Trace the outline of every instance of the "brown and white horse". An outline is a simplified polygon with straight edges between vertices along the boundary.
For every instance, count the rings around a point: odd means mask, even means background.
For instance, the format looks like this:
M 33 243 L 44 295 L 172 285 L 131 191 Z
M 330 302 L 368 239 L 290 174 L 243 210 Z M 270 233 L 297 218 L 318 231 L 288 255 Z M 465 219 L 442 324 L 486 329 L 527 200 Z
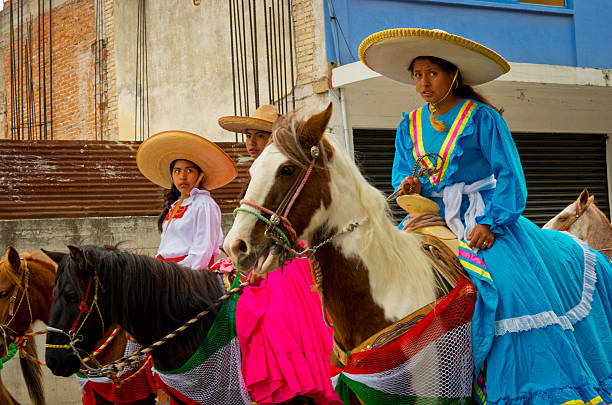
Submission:
M 589 194 L 587 189 L 584 189 L 579 196 L 576 201 L 569 205 L 542 227 L 548 229 L 566 231 L 585 241 L 592 248 L 600 251 L 607 256 L 612 258 L 612 225 L 601 210 L 594 204 L 594 196 Z
M 416 234 L 399 231 L 389 218 L 385 197 L 365 180 L 354 163 L 327 138 L 323 135 L 332 113 L 331 103 L 327 109 L 303 122 L 290 115 L 276 122 L 273 141 L 254 162 L 250 168 L 251 180 L 232 227 L 224 240 L 224 249 L 230 255 L 235 266 L 241 269 L 254 268 L 255 273 L 264 274 L 277 268 L 284 260 L 283 251 L 266 236 L 272 232 L 262 219 L 273 212 L 279 213 L 280 226 L 295 240 L 305 240 L 310 247 L 320 245 L 314 254 L 322 273 L 317 277 L 322 300 L 334 324 L 334 338 L 342 349 L 351 350 L 373 334 L 437 299 L 437 289 L 431 262 L 421 248 L 422 238 Z

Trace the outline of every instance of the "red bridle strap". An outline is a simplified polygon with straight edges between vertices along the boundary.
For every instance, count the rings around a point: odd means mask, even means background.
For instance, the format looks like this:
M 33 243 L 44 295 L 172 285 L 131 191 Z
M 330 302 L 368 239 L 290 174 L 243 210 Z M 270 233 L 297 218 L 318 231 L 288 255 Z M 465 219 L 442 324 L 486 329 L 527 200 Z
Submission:
M 265 213 L 271 216 L 276 216 L 282 221 L 284 226 L 290 233 L 291 240 L 294 242 L 297 240 L 296 232 L 287 218 L 279 215 L 272 211 L 264 207 L 246 200 L 240 200 L 240 204 L 248 205 Z
M 283 199 L 276 212 L 262 206 L 263 205 L 256 204 L 245 199 L 241 200 L 240 204 L 248 205 L 259 210 L 263 213 L 270 215 L 270 222 L 269 226 L 275 226 L 282 222 L 285 228 L 289 231 L 291 239 L 294 244 L 297 240 L 297 233 L 288 218 L 288 215 L 291 209 L 304 187 L 312 172 L 316 159 L 319 155 L 319 149 L 316 145 L 311 148 L 311 153 L 312 159 L 307 169 L 302 171 L 302 176 L 295 182 L 289 190 L 287 195 Z M 278 213 L 282 211 L 282 215 Z
M 70 330 L 71 333 L 74 333 L 77 327 L 79 321 L 81 317 L 84 313 L 89 313 L 89 309 L 87 306 L 87 302 L 89 291 L 90 291 L 91 283 L 93 276 L 90 276 L 84 299 L 81 302 L 79 306 L 80 311 L 73 324 Z

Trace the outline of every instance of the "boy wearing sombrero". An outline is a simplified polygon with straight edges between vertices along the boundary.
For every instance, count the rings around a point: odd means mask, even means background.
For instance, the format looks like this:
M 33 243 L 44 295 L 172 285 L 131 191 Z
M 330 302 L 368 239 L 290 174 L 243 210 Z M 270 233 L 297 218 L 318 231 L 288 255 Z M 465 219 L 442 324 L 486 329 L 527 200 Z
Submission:
M 169 190 L 166 194 L 166 204 L 159 217 L 158 226 L 161 233 L 161 239 L 157 257 L 166 261 L 172 261 L 195 270 L 206 269 L 220 253 L 219 248 L 223 240 L 221 225 L 221 212 L 219 207 L 210 195 L 210 191 L 229 183 L 237 174 L 236 166 L 228 155 L 214 143 L 198 135 L 182 131 L 165 131 L 150 137 L 142 143 L 136 155 L 137 165 L 142 174 L 154 183 Z
M 246 147 L 249 154 L 253 159 L 257 158 L 262 152 L 269 140 L 272 132 L 272 127 L 279 115 L 277 108 L 269 104 L 263 104 L 250 116 L 226 116 L 218 118 L 218 122 L 221 127 L 229 131 L 245 134 Z
M 499 112 L 470 86 L 488 82 L 509 71 L 510 66 L 499 54 L 474 41 L 438 30 L 409 28 L 387 30 L 373 34 L 363 41 L 359 50 L 360 58 L 366 66 L 394 80 L 413 85 L 427 104 L 405 115 L 397 128 L 392 182 L 399 194 L 417 193 L 430 198 L 439 205 L 441 215 L 460 241 L 460 257 L 479 293 L 472 325 L 472 341 L 476 380 L 474 396 L 479 403 L 500 404 L 520 404 L 609 403 L 612 397 L 612 312 L 607 295 L 612 292 L 612 271 L 609 262 L 567 236 L 557 232 L 542 230 L 521 215 L 525 207 L 527 191 L 520 159 L 509 129 Z M 413 169 L 418 159 L 424 167 L 438 170 L 422 177 L 412 177 Z M 591 307 L 608 308 L 607 318 L 592 314 Z M 439 158 L 424 155 L 436 152 Z

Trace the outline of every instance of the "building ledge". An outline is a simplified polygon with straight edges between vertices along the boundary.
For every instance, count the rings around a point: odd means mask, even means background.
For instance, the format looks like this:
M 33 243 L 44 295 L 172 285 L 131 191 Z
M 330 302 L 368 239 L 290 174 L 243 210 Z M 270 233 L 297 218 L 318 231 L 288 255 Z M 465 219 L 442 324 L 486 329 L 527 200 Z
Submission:
M 572 85 L 606 87 L 612 87 L 612 69 L 587 68 L 566 66 L 548 65 L 525 63 L 518 63 L 514 62 L 510 64 L 511 68 L 510 72 L 495 80 L 501 82 L 515 82 Z M 355 62 L 332 69 L 331 84 L 333 88 L 341 88 L 367 80 L 381 77 L 381 75 L 371 70 L 360 62 Z

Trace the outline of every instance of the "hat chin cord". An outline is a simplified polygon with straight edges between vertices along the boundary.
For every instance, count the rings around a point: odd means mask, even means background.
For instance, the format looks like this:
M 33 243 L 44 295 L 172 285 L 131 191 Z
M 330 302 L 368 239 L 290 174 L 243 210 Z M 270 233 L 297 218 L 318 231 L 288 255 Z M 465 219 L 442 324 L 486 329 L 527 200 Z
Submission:
M 445 95 L 441 99 L 434 103 L 432 102 L 430 103 L 431 107 L 431 112 L 429 118 L 431 123 L 433 127 L 436 131 L 443 132 L 447 130 L 447 129 L 443 123 L 435 118 L 434 115 L 437 111 L 436 106 L 444 101 L 448 97 L 456 82 L 458 75 L 458 69 L 457 69 L 454 76 L 450 86 Z

